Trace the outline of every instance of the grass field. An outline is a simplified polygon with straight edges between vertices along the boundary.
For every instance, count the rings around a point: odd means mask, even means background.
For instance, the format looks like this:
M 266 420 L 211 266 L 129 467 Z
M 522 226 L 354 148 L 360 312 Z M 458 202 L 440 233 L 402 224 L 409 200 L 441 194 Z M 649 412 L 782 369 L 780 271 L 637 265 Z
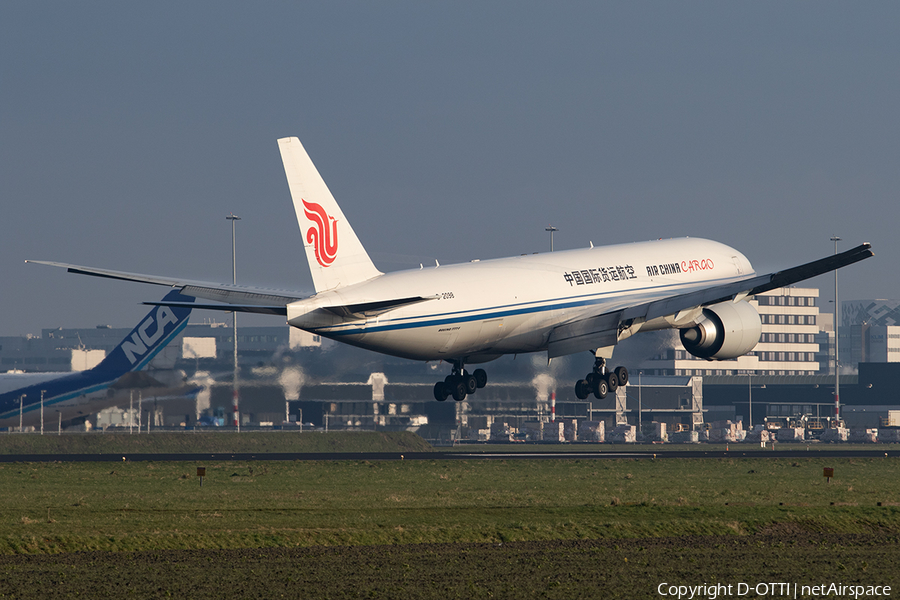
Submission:
M 48 553 L 87 550 L 117 551 L 465 542 L 469 543 L 701 535 L 748 535 L 788 525 L 810 531 L 836 533 L 900 532 L 900 481 L 896 476 L 899 459 L 747 459 L 521 461 L 448 461 L 226 462 L 207 464 L 202 488 L 191 463 L 37 463 L 0 465 L 0 553 Z M 828 484 L 822 475 L 823 466 L 835 467 L 835 479 Z
M 396 597 L 400 598 L 521 597 L 523 588 L 541 593 L 524 595 L 555 598 L 656 598 L 655 586 L 664 581 L 698 584 L 758 577 L 760 581 L 854 581 L 876 585 L 900 585 L 900 458 L 828 459 L 813 457 L 800 459 L 512 460 L 273 462 L 4 463 L 0 465 L 0 597 L 167 597 Z M 830 484 L 821 474 L 824 466 L 836 469 Z M 202 488 L 195 467 L 206 467 Z

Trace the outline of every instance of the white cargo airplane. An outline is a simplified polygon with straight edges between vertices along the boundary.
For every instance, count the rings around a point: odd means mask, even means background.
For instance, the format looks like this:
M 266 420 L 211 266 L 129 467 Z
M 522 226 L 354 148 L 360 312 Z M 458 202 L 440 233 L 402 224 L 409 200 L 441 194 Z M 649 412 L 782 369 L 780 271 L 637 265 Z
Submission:
M 746 299 L 752 295 L 789 285 L 873 256 L 869 244 L 790 269 L 758 277 L 744 254 L 719 242 L 692 238 L 661 240 L 505 258 L 382 273 L 374 265 L 297 137 L 278 141 L 316 292 L 310 298 L 285 291 L 183 280 L 57 263 L 41 263 L 67 268 L 70 272 L 170 286 L 190 295 L 228 304 L 196 304 L 197 308 L 285 315 L 289 325 L 335 340 L 382 353 L 423 361 L 445 360 L 452 365 L 452 373 L 433 387 L 436 400 L 461 400 L 485 385 L 488 377 L 482 368 L 469 373 L 465 365 L 490 361 L 502 355 L 546 351 L 550 358 L 586 351 L 593 353 L 594 369 L 575 384 L 576 395 L 583 400 L 591 393 L 600 398 L 629 379 L 625 367 L 607 370 L 606 365 L 616 343 L 640 331 L 677 328 L 687 351 L 709 361 L 736 358 L 754 349 L 761 335 L 761 318 Z

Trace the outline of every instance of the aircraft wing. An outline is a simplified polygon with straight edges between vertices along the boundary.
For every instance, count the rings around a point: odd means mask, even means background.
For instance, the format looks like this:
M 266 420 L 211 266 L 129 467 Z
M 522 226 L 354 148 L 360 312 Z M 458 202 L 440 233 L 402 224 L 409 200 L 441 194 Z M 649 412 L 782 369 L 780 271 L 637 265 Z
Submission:
M 837 269 L 858 262 L 874 255 L 870 244 L 864 243 L 850 250 L 785 270 L 701 289 L 635 305 L 615 308 L 598 315 L 588 315 L 557 327 L 551 333 L 548 345 L 548 356 L 551 358 L 602 347 L 611 346 L 630 334 L 625 332 L 632 326 L 659 318 L 670 317 L 677 323 L 681 316 L 703 307 L 727 301 L 737 301 L 746 297 L 790 285 Z
M 25 262 L 64 268 L 71 273 L 128 281 L 160 285 L 176 288 L 186 295 L 217 301 L 223 304 L 187 303 L 167 300 L 142 303 L 155 306 L 188 307 L 195 309 L 215 310 L 231 312 L 244 312 L 285 316 L 287 312 L 287 304 L 304 299 L 306 296 L 289 291 L 197 281 L 95 268 L 56 262 L 29 260 Z M 320 307 L 342 317 L 349 318 L 357 318 L 376 315 L 404 306 L 433 299 L 433 297 L 416 297 L 393 299 L 358 304 L 326 306 Z
M 306 296 L 295 292 L 256 287 L 241 286 L 125 272 L 54 262 L 29 260 L 25 262 L 64 268 L 71 273 L 128 281 L 160 285 L 177 288 L 186 295 L 237 305 L 226 307 L 215 305 L 202 306 L 197 304 L 190 304 L 195 308 L 212 308 L 220 310 L 251 312 L 263 312 L 269 314 L 286 314 L 285 306 Z

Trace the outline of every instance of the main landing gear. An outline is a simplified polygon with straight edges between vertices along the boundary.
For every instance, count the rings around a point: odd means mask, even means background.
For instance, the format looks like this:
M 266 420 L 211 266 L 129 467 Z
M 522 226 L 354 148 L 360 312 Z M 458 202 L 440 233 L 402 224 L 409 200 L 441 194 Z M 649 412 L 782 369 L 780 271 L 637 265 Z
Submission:
M 477 389 L 485 387 L 487 380 L 487 373 L 482 369 L 477 369 L 471 374 L 465 370 L 462 361 L 454 361 L 452 372 L 442 381 L 438 381 L 434 387 L 434 398 L 439 401 L 444 401 L 451 396 L 457 401 L 463 401 L 467 395 L 475 393 Z
M 628 381 L 629 376 L 626 368 L 621 366 L 616 368 L 612 371 L 607 371 L 604 358 L 595 357 L 595 364 L 593 370 L 575 384 L 575 392 L 578 399 L 585 400 L 592 392 L 597 399 L 603 399 L 607 394 L 616 390 L 619 385 L 625 385 Z

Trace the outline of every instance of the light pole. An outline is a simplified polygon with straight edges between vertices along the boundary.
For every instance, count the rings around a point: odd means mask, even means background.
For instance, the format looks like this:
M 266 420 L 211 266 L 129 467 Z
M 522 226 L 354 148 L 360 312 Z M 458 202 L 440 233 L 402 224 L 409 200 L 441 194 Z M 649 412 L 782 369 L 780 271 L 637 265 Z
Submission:
M 840 315 L 839 304 L 838 270 L 834 269 L 834 319 L 835 341 L 835 353 L 834 357 L 835 371 L 835 389 L 834 393 L 835 405 L 835 426 L 840 417 L 839 390 L 839 327 L 840 329 L 839 316 Z M 830 239 L 834 244 L 834 254 L 837 255 L 837 245 L 841 238 L 834 235 Z
M 20 395 L 19 402 L 19 432 L 21 433 L 23 430 L 23 402 L 25 394 Z
M 752 373 L 748 372 L 748 395 L 749 411 L 748 422 L 749 430 L 752 431 Z
M 639 371 L 638 374 L 639 378 L 638 387 L 639 402 L 638 419 L 638 434 L 640 437 L 642 430 L 642 371 Z
M 40 434 L 43 435 L 44 433 L 44 395 L 46 390 L 41 390 L 40 407 L 41 413 L 40 418 Z
M 550 251 L 552 252 L 554 251 L 553 236 L 554 232 L 558 231 L 558 229 L 552 225 L 548 225 L 548 227 L 544 230 L 550 233 Z
M 238 366 L 237 331 L 237 312 L 233 310 L 233 360 L 234 364 L 233 379 L 233 422 L 234 426 L 239 433 L 240 430 L 239 397 Z M 236 257 L 235 234 L 235 222 L 241 218 L 231 213 L 225 218 L 231 221 L 232 231 L 232 261 L 233 285 L 236 284 Z

